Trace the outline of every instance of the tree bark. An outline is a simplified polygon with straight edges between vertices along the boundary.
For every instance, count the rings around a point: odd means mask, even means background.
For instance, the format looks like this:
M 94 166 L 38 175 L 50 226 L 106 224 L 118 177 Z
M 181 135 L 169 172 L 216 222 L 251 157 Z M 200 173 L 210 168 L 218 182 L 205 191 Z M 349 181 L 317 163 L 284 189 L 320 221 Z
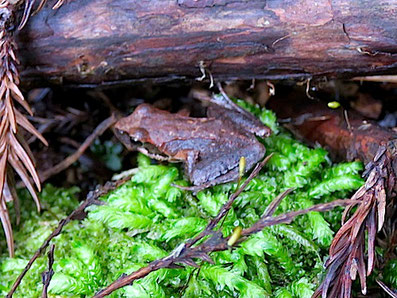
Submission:
M 273 1 L 257 0 L 145 0 L 138 1 L 116 0 L 78 0 L 65 4 L 54 12 L 49 5 L 30 19 L 27 27 L 18 34 L 23 79 L 24 83 L 34 83 L 41 85 L 52 83 L 75 84 L 88 86 L 136 83 L 147 80 L 157 82 L 177 80 L 191 80 L 201 76 L 200 67 L 217 80 L 242 79 L 305 79 L 315 77 L 349 77 L 358 75 L 391 73 L 397 70 L 397 3 L 392 0 L 377 3 L 367 0 L 323 0 L 317 1 L 303 0 Z

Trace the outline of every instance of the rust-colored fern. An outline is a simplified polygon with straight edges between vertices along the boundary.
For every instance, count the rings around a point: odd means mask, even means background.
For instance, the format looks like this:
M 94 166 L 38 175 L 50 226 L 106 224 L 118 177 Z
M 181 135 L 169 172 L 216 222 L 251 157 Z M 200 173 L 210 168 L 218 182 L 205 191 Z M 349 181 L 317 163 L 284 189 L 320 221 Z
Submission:
M 40 211 L 40 203 L 35 191 L 40 191 L 40 180 L 35 167 L 31 151 L 24 140 L 20 132 L 20 127 L 39 138 L 44 144 L 48 144 L 42 136 L 26 118 L 26 117 L 14 107 L 17 102 L 30 114 L 32 113 L 19 88 L 19 74 L 17 68 L 19 63 L 15 53 L 16 49 L 16 45 L 13 36 L 15 19 L 14 14 L 17 7 L 7 0 L 0 0 L 0 61 L 1 65 L 0 72 L 0 217 L 6 238 L 10 256 L 14 255 L 14 245 L 11 222 L 7 207 L 7 202 L 13 201 L 17 211 L 19 205 L 13 183 L 13 177 L 14 173 L 10 167 L 17 173 L 31 194 L 37 206 Z
M 350 298 L 352 295 L 352 284 L 358 275 L 361 286 L 361 290 L 364 296 L 367 292 L 366 277 L 370 275 L 374 268 L 375 262 L 375 243 L 376 233 L 382 229 L 385 219 L 386 207 L 387 203 L 386 198 L 394 198 L 393 189 L 397 178 L 394 173 L 392 161 L 393 160 L 394 150 L 388 151 L 386 146 L 381 145 L 373 161 L 367 164 L 365 173 L 366 183 L 353 195 L 352 199 L 362 201 L 352 216 L 342 226 L 335 236 L 331 245 L 329 252 L 330 256 L 325 265 L 328 269 L 326 277 L 314 294 L 312 298 L 321 297 L 335 297 Z M 345 219 L 351 208 L 348 206 L 344 213 L 343 219 Z

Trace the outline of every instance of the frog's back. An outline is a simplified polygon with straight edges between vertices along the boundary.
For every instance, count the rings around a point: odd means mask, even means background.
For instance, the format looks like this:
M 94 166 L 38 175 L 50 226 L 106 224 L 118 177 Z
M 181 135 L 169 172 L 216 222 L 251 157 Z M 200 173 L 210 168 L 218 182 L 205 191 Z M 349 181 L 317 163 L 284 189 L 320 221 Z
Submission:
M 123 126 L 129 133 L 133 133 L 133 130 L 138 128 L 146 130 L 153 142 L 158 144 L 165 143 L 175 140 L 182 140 L 202 138 L 203 139 L 214 139 L 219 129 L 224 126 L 222 121 L 214 118 L 196 118 L 168 112 L 168 111 L 158 109 L 151 105 L 147 104 L 142 104 L 137 107 L 133 114 L 129 116 L 128 124 Z M 225 126 L 224 131 L 229 130 L 229 128 Z

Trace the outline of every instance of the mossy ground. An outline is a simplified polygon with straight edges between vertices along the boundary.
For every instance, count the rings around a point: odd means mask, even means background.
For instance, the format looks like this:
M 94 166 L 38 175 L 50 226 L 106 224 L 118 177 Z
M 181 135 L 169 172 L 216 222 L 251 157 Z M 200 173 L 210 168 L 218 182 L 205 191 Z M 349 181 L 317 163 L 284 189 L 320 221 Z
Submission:
M 153 164 L 148 158 L 138 155 L 139 170 L 129 182 L 102 198 L 106 205 L 90 207 L 86 219 L 69 223 L 62 234 L 55 241 L 55 274 L 50 285 L 50 296 L 90 296 L 123 274 L 127 274 L 154 260 L 170 253 L 178 244 L 200 232 L 211 217 L 215 215 L 231 193 L 236 189 L 238 183 L 230 183 L 199 192 L 196 196 L 171 186 L 172 183 L 186 185 L 180 168 L 170 165 Z M 203 263 L 201 269 L 162 269 L 114 293 L 113 297 L 270 297 L 310 297 L 323 274 L 323 265 L 332 236 L 339 227 L 341 208 L 322 214 L 314 212 L 297 218 L 292 224 L 271 227 L 251 237 L 235 249 L 211 254 L 215 265 Z M 359 162 L 332 164 L 323 148 L 309 149 L 278 127 L 274 114 L 270 111 L 249 105 L 241 101 L 241 105 L 255 114 L 275 132 L 272 136 L 263 140 L 269 154 L 275 154 L 262 171 L 239 197 L 227 217 L 222 228 L 225 235 L 229 235 L 236 226 L 247 227 L 258 219 L 272 200 L 285 189 L 293 187 L 295 191 L 284 199 L 276 214 L 308 207 L 314 204 L 345 197 L 364 183 L 359 174 L 363 166 Z M 16 257 L 10 260 L 3 251 L 0 261 L 0 294 L 4 295 L 28 260 L 60 220 L 79 204 L 75 196 L 77 189 L 57 189 L 47 184 L 40 196 L 46 208 L 39 216 L 27 195 L 22 196 L 22 224 L 15 230 L 16 246 Z M 39 297 L 42 289 L 41 272 L 46 270 L 47 260 L 45 255 L 39 259 L 22 282 L 15 297 Z M 5 244 L 1 243 L 1 248 L 5 250 Z

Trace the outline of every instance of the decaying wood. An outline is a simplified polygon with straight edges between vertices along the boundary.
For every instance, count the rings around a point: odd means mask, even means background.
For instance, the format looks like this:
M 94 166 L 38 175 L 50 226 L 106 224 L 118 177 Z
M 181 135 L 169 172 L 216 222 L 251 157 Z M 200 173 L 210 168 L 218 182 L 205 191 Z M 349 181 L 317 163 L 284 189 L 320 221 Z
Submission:
M 86 86 L 138 83 L 147 80 L 161 82 L 179 79 L 194 79 L 201 76 L 212 77 L 217 80 L 262 78 L 273 79 L 298 78 L 310 78 L 314 76 L 347 76 L 391 73 L 397 70 L 397 4 L 393 1 L 384 1 L 373 6 L 371 1 L 351 0 L 292 1 L 234 0 L 151 0 L 137 1 L 115 0 L 80 0 L 70 2 L 54 12 L 51 2 L 30 20 L 19 34 L 18 42 L 22 59 L 24 83 L 46 84 L 51 83 L 76 84 Z
M 289 128 L 302 138 L 313 143 L 319 143 L 331 151 L 337 157 L 350 160 L 360 159 L 367 165 L 363 175 L 367 181 L 351 198 L 363 202 L 350 217 L 346 222 L 345 220 L 351 210 L 350 206 L 345 210 L 342 226 L 335 236 L 330 248 L 330 256 L 326 264 L 328 272 L 325 278 L 313 297 L 350 297 L 352 282 L 359 274 L 363 294 L 367 293 L 366 278 L 373 270 L 375 262 L 375 243 L 376 233 L 382 229 L 385 219 L 385 214 L 388 204 L 392 204 L 397 192 L 397 134 L 391 130 L 385 129 L 372 122 L 367 121 L 357 114 L 342 109 L 334 110 L 327 108 L 325 104 L 308 99 L 304 100 L 275 100 L 270 103 L 270 107 L 277 112 L 278 116 L 285 119 Z

